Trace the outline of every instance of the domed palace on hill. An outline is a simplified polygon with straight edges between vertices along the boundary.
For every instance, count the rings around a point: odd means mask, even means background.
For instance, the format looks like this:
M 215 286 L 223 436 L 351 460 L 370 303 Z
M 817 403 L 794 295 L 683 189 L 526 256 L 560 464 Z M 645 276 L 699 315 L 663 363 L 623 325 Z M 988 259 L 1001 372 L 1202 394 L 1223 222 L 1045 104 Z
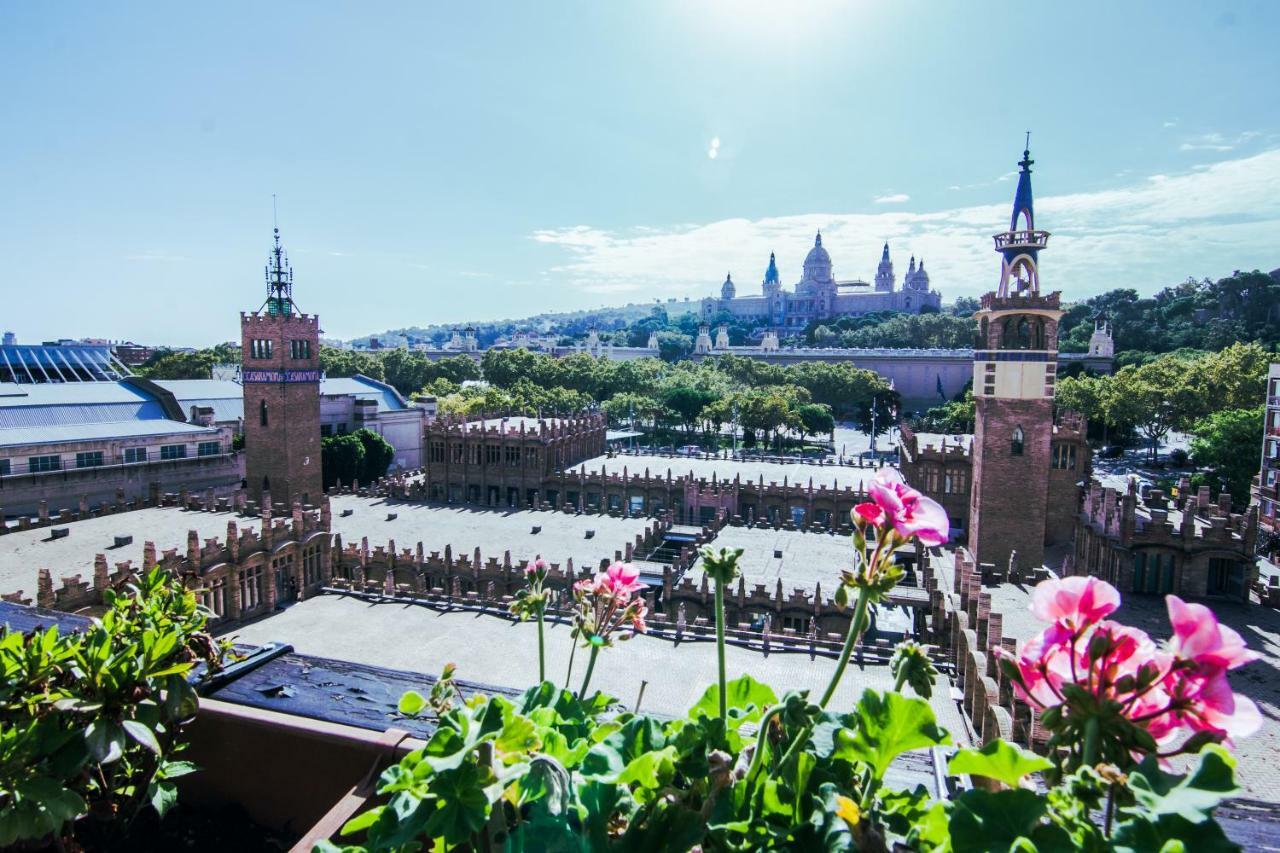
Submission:
M 775 258 L 771 253 L 760 295 L 738 296 L 730 275 L 722 285 L 719 298 L 711 297 L 701 300 L 701 316 L 704 321 L 713 322 L 722 311 L 744 320 L 767 319 L 770 327 L 779 331 L 804 329 L 811 321 L 889 311 L 919 313 L 927 306 L 937 309 L 941 304 L 941 295 L 930 288 L 930 282 L 922 259 L 918 267 L 913 256 L 901 290 L 896 289 L 896 281 L 888 244 L 884 246 L 873 284 L 860 280 L 838 281 L 834 278 L 831 258 L 823 243 L 820 231 L 804 262 L 802 278 L 792 293 L 783 289 Z

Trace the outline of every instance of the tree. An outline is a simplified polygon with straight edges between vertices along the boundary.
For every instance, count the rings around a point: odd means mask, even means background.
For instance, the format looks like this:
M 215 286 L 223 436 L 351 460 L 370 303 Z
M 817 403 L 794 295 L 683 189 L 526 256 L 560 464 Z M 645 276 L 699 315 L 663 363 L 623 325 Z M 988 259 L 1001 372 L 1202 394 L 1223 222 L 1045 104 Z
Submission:
M 168 380 L 189 379 L 210 379 L 214 364 L 238 364 L 241 360 L 238 348 L 227 344 L 220 344 L 215 347 L 188 352 L 181 352 L 162 350 L 155 353 L 134 371 L 140 376 L 152 379 Z
M 1133 424 L 1148 439 L 1150 458 L 1154 461 L 1157 457 L 1159 442 L 1176 426 L 1190 423 L 1202 405 L 1190 376 L 1194 371 L 1194 364 L 1170 355 L 1164 355 L 1144 365 L 1125 367 L 1112 376 L 1105 400 L 1108 421 L 1114 425 Z
M 664 389 L 660 398 L 663 404 L 674 412 L 685 427 L 687 432 L 691 432 L 700 419 L 704 408 L 717 398 L 716 393 L 685 385 L 681 385 Z
M 1263 407 L 1219 411 L 1199 420 L 1194 427 L 1194 435 L 1190 446 L 1192 458 L 1196 465 L 1205 468 L 1220 481 L 1231 495 L 1234 505 L 1243 506 L 1249 502 L 1249 489 L 1252 478 L 1258 474 L 1265 411 Z
M 835 420 L 830 408 L 824 404 L 809 403 L 799 407 L 796 412 L 800 428 L 800 437 L 802 445 L 807 434 L 831 434 L 835 427 Z
M 352 433 L 361 444 L 363 449 L 363 457 L 360 467 L 360 481 L 364 483 L 371 483 L 385 475 L 395 456 L 395 448 L 381 435 L 365 427 Z
M 321 447 L 322 479 L 326 490 L 339 482 L 349 484 L 361 478 L 365 455 L 364 443 L 353 433 L 322 438 Z

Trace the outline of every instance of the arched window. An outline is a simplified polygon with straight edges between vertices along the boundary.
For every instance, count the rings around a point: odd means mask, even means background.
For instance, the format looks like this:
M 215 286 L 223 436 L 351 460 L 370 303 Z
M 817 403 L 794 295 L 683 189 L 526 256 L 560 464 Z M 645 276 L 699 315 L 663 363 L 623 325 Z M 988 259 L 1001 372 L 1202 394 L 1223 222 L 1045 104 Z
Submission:
M 264 427 L 268 426 L 268 406 L 265 400 L 260 400 L 260 425 Z
M 1024 434 L 1021 426 L 1016 426 L 1013 432 L 1011 440 L 1011 455 L 1019 456 L 1023 455 L 1024 439 Z

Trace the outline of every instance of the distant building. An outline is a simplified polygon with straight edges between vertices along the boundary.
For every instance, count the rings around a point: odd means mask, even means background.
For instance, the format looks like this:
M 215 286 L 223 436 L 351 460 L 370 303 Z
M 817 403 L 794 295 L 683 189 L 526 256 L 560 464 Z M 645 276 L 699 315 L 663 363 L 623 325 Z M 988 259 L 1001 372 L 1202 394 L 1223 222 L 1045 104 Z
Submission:
M 1186 598 L 1221 598 L 1248 603 L 1250 590 L 1257 578 L 1254 548 L 1258 527 L 1252 507 L 1244 515 L 1231 512 L 1231 496 L 1223 491 L 1216 504 L 1210 501 L 1208 485 L 1194 492 L 1186 476 L 1180 482 L 1176 499 L 1152 488 L 1142 497 L 1132 479 L 1123 494 L 1094 482 L 1084 496 L 1076 528 L 1071 574 L 1099 576 L 1125 593 L 1174 594 Z
M 9 347 L 17 344 L 17 338 L 15 333 L 11 331 L 5 331 L 3 334 L 3 346 Z
M 166 390 L 146 380 L 130 377 L 116 381 L 48 382 L 0 385 L 0 515 L 33 515 L 43 500 L 52 512 L 76 507 L 82 498 L 89 504 L 152 499 L 154 493 L 214 489 L 221 495 L 238 486 L 243 475 L 243 459 L 231 449 L 233 429 L 185 419 L 181 405 Z
M 1268 550 L 1273 557 L 1280 548 L 1280 503 L 1278 492 L 1280 485 L 1280 363 L 1270 364 L 1267 380 L 1264 427 L 1260 470 L 1254 496 L 1258 506 L 1260 528 L 1267 537 Z
M 722 313 L 746 320 L 763 321 L 772 329 L 781 331 L 802 329 L 812 322 L 877 312 L 919 313 L 926 308 L 939 309 L 942 295 L 930 288 L 930 281 L 922 258 L 918 267 L 913 256 L 901 290 L 896 290 L 896 281 L 888 244 L 884 245 L 874 284 L 859 280 L 838 281 L 834 278 L 831 258 L 818 232 L 814 245 L 804 261 L 802 277 L 793 292 L 784 291 L 775 256 L 771 254 L 762 284 L 762 294 L 739 296 L 731 275 L 727 276 L 719 295 L 701 301 L 701 318 L 708 323 Z
M 257 312 L 240 314 L 243 358 L 242 383 L 248 495 L 255 503 L 264 504 L 264 494 L 269 493 L 272 503 L 288 508 L 295 501 L 306 505 L 319 502 L 323 494 L 321 467 L 319 333 L 318 316 L 299 313 L 292 297 L 292 272 L 282 248 L 277 227 L 267 270 L 268 298 Z

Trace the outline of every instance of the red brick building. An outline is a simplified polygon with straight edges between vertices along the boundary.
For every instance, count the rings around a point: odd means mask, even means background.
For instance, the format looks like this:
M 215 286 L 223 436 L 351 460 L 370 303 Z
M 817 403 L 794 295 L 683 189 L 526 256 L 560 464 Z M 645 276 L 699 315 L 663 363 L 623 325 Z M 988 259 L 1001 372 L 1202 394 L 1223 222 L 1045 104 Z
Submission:
M 294 502 L 318 504 L 323 494 L 321 465 L 319 332 L 318 317 L 300 313 L 292 299 L 292 273 L 275 229 L 275 242 L 267 270 L 268 297 L 260 311 L 241 315 L 246 472 L 249 499 L 261 504 L 264 493 L 269 493 L 274 504 L 287 508 Z
M 1076 504 L 1074 490 L 1063 489 L 1064 483 L 1076 483 L 1075 476 L 1050 476 L 1059 452 L 1073 469 L 1081 463 L 1075 443 L 1055 442 L 1054 403 L 1060 311 L 1060 293 L 1041 294 L 1038 273 L 1038 254 L 1046 245 L 1049 234 L 1035 228 L 1029 151 L 1024 151 L 1009 229 L 994 237 L 996 250 L 1002 255 L 1002 271 L 997 291 L 983 295 L 978 315 L 979 331 L 974 356 L 975 433 L 971 451 L 973 476 L 969 499 L 969 545 L 978 564 L 1008 565 L 1015 554 L 1015 568 L 1030 570 L 1043 564 L 1045 543 L 1051 531 L 1059 536 L 1070 530 Z M 1070 509 L 1066 515 L 1057 504 L 1064 501 Z

